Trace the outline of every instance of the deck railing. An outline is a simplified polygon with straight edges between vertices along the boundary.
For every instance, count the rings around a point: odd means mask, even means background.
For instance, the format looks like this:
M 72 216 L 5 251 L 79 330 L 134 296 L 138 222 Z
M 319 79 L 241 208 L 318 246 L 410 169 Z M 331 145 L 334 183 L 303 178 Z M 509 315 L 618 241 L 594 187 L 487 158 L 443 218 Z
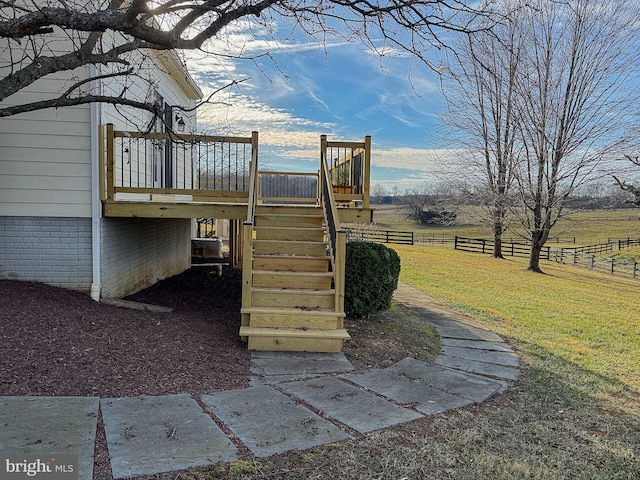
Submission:
M 266 171 L 260 171 L 258 181 L 258 197 L 260 201 L 267 202 L 317 203 L 318 193 L 318 173 L 290 172 Z
M 360 203 L 363 208 L 369 208 L 370 188 L 371 136 L 366 136 L 363 142 L 327 141 L 325 134 L 321 138 L 321 153 L 328 168 L 333 192 L 338 203 Z
M 130 193 L 173 193 L 177 190 L 207 190 L 231 192 L 247 192 L 249 188 L 249 167 L 252 157 L 257 150 L 258 140 L 256 131 L 251 137 L 212 136 L 169 133 L 118 131 L 109 123 L 106 127 L 106 153 L 104 157 L 104 198 L 114 201 L 116 192 Z
M 334 274 L 335 306 L 335 311 L 340 313 L 344 312 L 345 276 L 346 252 L 346 240 L 347 232 L 341 227 L 326 159 L 326 149 L 321 149 L 321 158 L 320 181 L 321 185 L 320 192 L 321 203 L 324 211 L 329 237 L 332 262 L 332 267 Z M 322 135 L 323 143 L 326 142 L 326 137 Z

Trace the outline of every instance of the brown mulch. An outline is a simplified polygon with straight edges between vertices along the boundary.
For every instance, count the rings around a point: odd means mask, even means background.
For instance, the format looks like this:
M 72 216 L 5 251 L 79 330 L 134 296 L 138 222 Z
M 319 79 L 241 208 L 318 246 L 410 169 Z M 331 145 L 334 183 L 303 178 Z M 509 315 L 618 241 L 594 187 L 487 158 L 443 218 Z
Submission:
M 248 387 L 250 354 L 239 337 L 241 298 L 241 270 L 224 266 L 223 276 L 217 276 L 215 268 L 198 266 L 126 298 L 131 301 L 174 308 L 170 314 L 124 308 L 95 302 L 85 294 L 37 283 L 0 280 L 0 395 L 81 396 L 115 397 L 185 393 L 196 395 L 216 391 Z M 347 320 L 345 325 L 353 339 L 345 343 L 344 352 L 355 368 L 383 368 L 407 356 L 407 349 L 391 335 L 380 335 L 379 323 L 389 320 L 382 317 L 367 321 Z
M 36 283 L 0 279 L 0 395 L 94 396 L 105 397 L 151 395 L 182 393 L 198 394 L 248 386 L 250 355 L 239 337 L 241 294 L 241 271 L 226 266 L 220 278 L 209 267 L 195 267 L 177 276 L 165 280 L 128 298 L 135 301 L 174 308 L 173 313 L 158 313 L 130 309 L 97 303 L 84 294 Z

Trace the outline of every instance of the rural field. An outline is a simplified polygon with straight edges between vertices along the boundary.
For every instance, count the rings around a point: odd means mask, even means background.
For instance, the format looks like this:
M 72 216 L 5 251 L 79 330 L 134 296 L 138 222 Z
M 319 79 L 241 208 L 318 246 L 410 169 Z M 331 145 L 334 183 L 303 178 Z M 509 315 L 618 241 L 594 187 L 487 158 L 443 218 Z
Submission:
M 544 275 L 527 272 L 525 259 L 496 260 L 483 255 L 430 246 L 394 245 L 402 261 L 401 280 L 461 310 L 486 327 L 499 333 L 517 352 L 521 363 L 520 378 L 504 393 L 484 403 L 376 433 L 354 442 L 342 443 L 207 473 L 187 474 L 184 478 L 255 478 L 436 479 L 500 480 L 505 479 L 559 479 L 640 480 L 640 284 L 640 280 L 542 261 Z M 640 221 L 635 210 L 583 213 L 567 224 L 564 235 L 597 241 L 611 237 L 640 237 Z M 480 226 L 436 228 L 442 234 L 466 228 L 481 232 Z M 410 226 L 399 221 L 384 224 L 405 230 Z M 384 322 L 384 316 L 371 319 L 374 326 Z
M 552 231 L 549 244 L 555 244 L 558 240 L 566 244 L 568 239 L 578 245 L 585 245 L 603 243 L 613 238 L 617 239 L 630 237 L 638 239 L 640 235 L 640 209 L 630 209 L 579 211 L 574 212 L 559 221 Z M 481 213 L 477 207 L 467 207 L 457 212 L 457 225 L 451 226 L 421 226 L 407 220 L 401 206 L 395 205 L 375 205 L 374 222 L 377 229 L 390 230 L 413 231 L 418 241 L 422 238 L 450 238 L 456 235 L 474 238 L 492 238 L 491 227 L 479 220 Z M 505 239 L 513 239 L 520 242 L 523 237 L 523 231 L 516 220 L 512 220 L 509 224 L 510 228 L 505 234 Z

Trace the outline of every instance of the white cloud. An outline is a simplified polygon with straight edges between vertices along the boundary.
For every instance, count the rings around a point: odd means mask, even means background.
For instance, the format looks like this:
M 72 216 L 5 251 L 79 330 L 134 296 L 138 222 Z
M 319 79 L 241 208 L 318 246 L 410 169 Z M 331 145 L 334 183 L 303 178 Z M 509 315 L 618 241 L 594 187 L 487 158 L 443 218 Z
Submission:
M 457 162 L 463 154 L 464 150 L 450 149 L 430 149 L 426 148 L 422 149 L 417 148 L 401 147 L 389 149 L 378 149 L 374 147 L 372 150 L 372 163 L 374 166 L 390 168 L 399 168 L 418 171 L 427 171 L 440 170 L 453 163 L 454 159 Z

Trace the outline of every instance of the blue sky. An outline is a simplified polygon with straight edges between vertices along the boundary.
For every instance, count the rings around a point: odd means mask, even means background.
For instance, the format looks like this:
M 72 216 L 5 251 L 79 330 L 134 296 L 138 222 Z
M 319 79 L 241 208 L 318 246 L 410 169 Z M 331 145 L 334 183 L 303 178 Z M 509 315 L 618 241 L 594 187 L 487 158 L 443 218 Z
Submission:
M 382 61 L 361 44 L 328 39 L 323 46 L 313 41 L 291 40 L 275 43 L 266 32 L 237 26 L 228 31 L 225 40 L 212 43 L 204 52 L 190 52 L 187 62 L 194 77 L 206 94 L 232 81 L 244 81 L 214 96 L 215 104 L 202 108 L 199 114 L 200 129 L 211 129 L 211 133 L 247 135 L 255 129 L 260 133 L 260 159 L 272 170 L 316 171 L 318 167 L 320 134 L 325 134 L 332 140 L 362 140 L 365 135 L 372 135 L 372 184 L 379 183 L 391 191 L 395 186 L 401 191 L 431 179 L 438 169 L 438 161 L 434 160 L 438 112 L 444 107 L 436 75 L 425 66 L 413 62 L 409 56 L 387 48 Z M 258 58 L 254 60 L 231 58 L 238 56 Z M 447 150 L 439 150 L 439 157 L 446 156 Z M 261 56 L 268 51 L 271 57 Z

